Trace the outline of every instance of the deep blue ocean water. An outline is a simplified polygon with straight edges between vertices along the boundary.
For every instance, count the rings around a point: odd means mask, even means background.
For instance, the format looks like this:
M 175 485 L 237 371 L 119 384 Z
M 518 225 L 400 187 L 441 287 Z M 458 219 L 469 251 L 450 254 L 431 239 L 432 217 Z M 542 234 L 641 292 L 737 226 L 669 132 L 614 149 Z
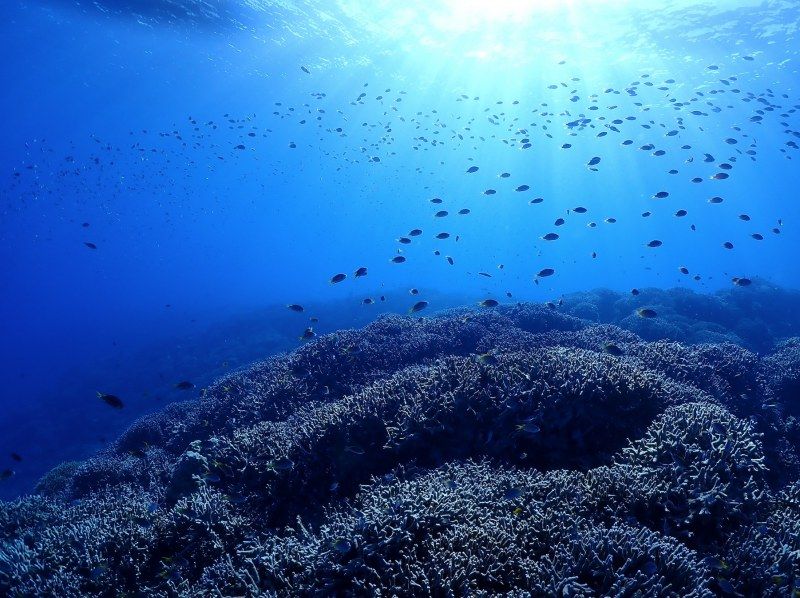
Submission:
M 0 373 L 0 467 L 15 474 L 0 481 L 0 497 L 9 498 L 30 490 L 43 473 L 61 461 L 88 457 L 122 432 L 135 418 L 192 396 L 218 376 L 275 352 L 294 349 L 307 326 L 317 334 L 365 324 L 384 312 L 406 313 L 417 301 L 428 301 L 427 312 L 486 300 L 543 302 L 582 290 L 685 287 L 705 294 L 738 287 L 734 279 L 762 280 L 787 288 L 798 288 L 800 141 L 797 2 L 466 1 L 462 2 L 200 0 L 6 0 L 0 10 L 0 120 Z M 97 392 L 119 395 L 126 407 L 116 411 L 97 398 Z M 302 304 L 304 313 L 289 311 L 286 304 Z M 195 389 L 175 388 L 189 380 Z M 340 272 L 347 280 L 329 283 Z

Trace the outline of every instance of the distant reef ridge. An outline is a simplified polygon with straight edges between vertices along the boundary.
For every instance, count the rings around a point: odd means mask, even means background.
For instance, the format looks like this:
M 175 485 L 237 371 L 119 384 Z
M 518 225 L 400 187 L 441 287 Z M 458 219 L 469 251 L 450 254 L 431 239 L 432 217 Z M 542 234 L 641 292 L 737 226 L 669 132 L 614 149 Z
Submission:
M 176 403 L 136 422 L 106 450 L 85 461 L 65 463 L 43 477 L 33 495 L 0 505 L 0 596 L 388 596 L 797 596 L 800 592 L 800 302 L 797 294 L 755 280 L 751 286 L 708 295 L 682 290 L 643 289 L 635 294 L 598 291 L 571 295 L 551 304 L 509 303 L 490 308 L 460 308 L 423 316 L 384 315 L 360 330 L 343 330 L 313 339 L 291 353 L 272 357 L 213 382 L 198 400 Z

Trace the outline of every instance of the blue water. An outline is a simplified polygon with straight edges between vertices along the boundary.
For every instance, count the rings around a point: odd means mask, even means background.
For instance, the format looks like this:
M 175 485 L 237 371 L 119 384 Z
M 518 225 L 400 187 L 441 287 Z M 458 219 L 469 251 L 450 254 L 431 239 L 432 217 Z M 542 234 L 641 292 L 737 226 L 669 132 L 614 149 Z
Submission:
M 423 299 L 429 311 L 480 301 L 551 301 L 580 290 L 684 287 L 705 293 L 733 287 L 733 277 L 765 280 L 788 289 L 800 287 L 797 182 L 800 178 L 797 2 L 440 2 L 221 2 L 7 0 L 0 11 L 0 119 L 0 295 L 2 399 L 0 466 L 16 473 L 0 483 L 0 496 L 8 498 L 30 490 L 42 473 L 63 460 L 86 458 L 116 436 L 138 416 L 192 395 L 216 377 L 274 352 L 293 349 L 308 325 L 318 334 L 364 324 L 384 312 L 403 313 Z M 121 396 L 126 408 L 114 411 L 97 398 L 97 391 Z M 416 227 L 425 232 L 407 245 L 396 241 Z M 198 388 L 183 392 L 173 385 L 185 379 Z M 291 302 L 306 306 L 300 315 L 284 308 Z M 340 285 L 328 282 L 337 272 L 349 275 Z M 369 275 L 356 279 L 352 273 L 364 265 Z M 544 267 L 556 272 L 534 282 Z

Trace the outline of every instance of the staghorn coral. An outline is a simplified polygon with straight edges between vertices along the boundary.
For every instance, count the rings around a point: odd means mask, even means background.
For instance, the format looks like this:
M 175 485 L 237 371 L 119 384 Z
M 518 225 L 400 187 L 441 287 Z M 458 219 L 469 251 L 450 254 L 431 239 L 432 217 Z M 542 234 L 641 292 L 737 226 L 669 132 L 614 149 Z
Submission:
M 39 495 L 0 505 L 0 594 L 70 596 L 119 594 L 163 596 L 252 595 L 360 595 L 392 592 L 409 595 L 614 595 L 709 596 L 717 594 L 785 595 L 798 586 L 798 491 L 794 401 L 797 343 L 789 340 L 765 359 L 732 343 L 688 345 L 637 334 L 617 325 L 589 323 L 550 307 L 521 304 L 480 311 L 457 309 L 428 318 L 385 316 L 363 329 L 337 332 L 218 380 L 197 401 L 178 404 L 138 421 L 106 451 L 83 463 L 65 465 L 41 481 Z M 712 333 L 733 339 L 717 301 L 654 291 L 634 300 L 600 290 L 594 299 L 599 321 L 623 321 L 637 305 L 666 305 L 664 326 L 702 338 Z M 692 328 L 684 312 L 700 308 L 710 324 Z

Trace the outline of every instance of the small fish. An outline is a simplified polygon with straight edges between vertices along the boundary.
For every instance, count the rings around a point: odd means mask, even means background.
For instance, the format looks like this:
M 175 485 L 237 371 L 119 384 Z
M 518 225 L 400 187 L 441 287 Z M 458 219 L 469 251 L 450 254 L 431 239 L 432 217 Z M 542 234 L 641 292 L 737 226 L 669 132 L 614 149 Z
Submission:
M 119 409 L 123 408 L 124 404 L 118 396 L 111 394 L 102 393 L 98 391 L 96 396 L 105 402 L 105 403 L 114 408 Z
M 496 194 L 496 190 L 492 189 L 487 189 L 482 193 L 485 195 L 492 195 Z
M 366 276 L 368 271 L 366 267 L 359 267 L 355 272 L 353 276 L 357 278 Z
M 423 231 L 420 229 L 412 229 L 408 234 L 409 237 L 414 237 L 422 235 Z
M 681 266 L 679 269 L 679 270 L 682 274 L 687 275 L 689 274 L 689 270 L 685 266 Z
M 640 293 L 640 291 L 638 289 L 634 288 L 631 290 L 631 294 L 634 296 L 638 296 Z
M 580 206 L 573 208 L 573 210 L 572 211 L 576 213 L 581 214 L 587 213 L 587 208 Z
M 21 455 L 15 452 L 11 452 L 10 455 L 11 459 L 18 462 L 21 462 L 23 459 Z
M 600 163 L 601 159 L 600 157 L 596 156 L 591 158 L 587 164 L 588 167 L 594 166 Z
M 460 215 L 466 215 L 470 213 L 470 210 L 466 208 L 464 208 L 458 211 L 459 216 Z
M 658 314 L 656 311 L 650 308 L 640 308 L 636 310 L 637 315 L 642 318 L 649 319 L 656 318 Z
M 496 365 L 498 362 L 497 356 L 490 352 L 488 352 L 478 356 L 478 362 L 487 365 Z
M 179 382 L 174 385 L 175 388 L 181 390 L 190 390 L 194 388 L 195 388 L 195 386 L 192 382 L 184 380 Z
M 347 275 L 343 273 L 339 273 L 330 278 L 330 282 L 331 284 L 335 284 L 339 283 L 343 281 L 347 278 Z
M 541 237 L 541 239 L 548 241 L 558 240 L 559 236 L 557 233 L 551 232 L 552 233 L 548 233 Z
M 677 217 L 683 217 L 687 215 L 688 213 L 685 209 L 681 209 L 677 211 L 676 210 L 675 215 Z
M 439 204 L 443 203 L 443 201 L 442 199 L 438 197 L 435 197 L 431 199 L 430 202 L 435 204 Z
M 96 250 L 97 248 L 96 244 L 95 244 L 91 242 L 84 242 L 84 245 L 89 248 L 93 250 Z
M 655 248 L 659 247 L 663 245 L 662 241 L 655 239 L 657 240 L 651 240 L 651 241 L 647 243 L 647 246 L 651 248 Z
M 747 278 L 737 277 L 733 277 L 732 280 L 733 284 L 743 287 L 748 286 L 750 286 L 752 283 L 751 279 Z
M 287 457 L 283 457 L 271 461 L 267 464 L 269 468 L 275 471 L 289 471 L 294 467 L 294 463 Z
M 478 171 L 479 169 L 480 168 L 476 166 L 472 166 L 467 169 L 466 173 L 474 173 Z
M 723 202 L 724 200 L 722 197 L 717 196 L 710 198 L 707 203 L 714 204 L 719 204 Z
M 390 261 L 393 263 L 398 264 L 406 262 L 406 258 L 403 256 L 398 255 L 398 256 L 393 257 Z
M 499 305 L 499 302 L 493 299 L 486 299 L 484 300 L 479 302 L 478 304 L 480 307 L 489 308 L 495 307 Z
M 369 297 L 366 298 L 362 300 L 362 302 L 363 305 L 370 305 L 375 303 L 373 299 Z
M 554 222 L 554 226 L 562 226 L 565 222 L 566 221 L 562 218 L 557 218 Z
M 731 242 L 724 242 L 723 245 L 724 248 L 729 249 L 733 249 L 734 247 L 733 243 Z
M 300 337 L 299 336 L 300 340 L 309 340 L 315 337 L 316 335 L 312 327 L 307 327 L 304 331 Z
M 15 471 L 9 468 L 0 471 L 0 480 L 3 480 L 8 479 L 15 475 Z
M 351 551 L 351 545 L 349 541 L 345 539 L 337 539 L 332 545 L 333 549 L 341 554 L 345 554 Z
M 410 294 L 413 295 L 417 295 L 419 294 L 419 290 L 415 288 L 411 288 L 409 291 Z
M 435 213 L 434 216 L 438 218 L 445 217 L 449 215 L 449 212 L 445 210 L 442 210 Z
M 296 304 L 288 304 L 286 307 L 291 311 L 300 313 L 304 311 L 304 309 L 302 305 Z
M 450 234 L 446 232 L 441 232 L 436 235 L 436 239 L 444 240 L 450 237 Z
M 754 233 L 750 236 L 754 239 L 759 241 L 764 239 L 763 235 L 759 233 Z
M 419 301 L 413 305 L 409 310 L 409 313 L 416 313 L 421 311 L 427 307 L 429 302 L 425 301 Z
M 523 192 L 529 190 L 530 188 L 530 186 L 526 184 L 524 184 L 517 187 L 516 187 L 515 191 L 519 192 Z
M 497 176 L 500 178 L 508 178 L 512 175 L 511 174 L 507 172 L 504 172 L 500 174 Z
M 529 419 L 515 425 L 516 432 L 526 434 L 533 435 L 538 434 L 541 430 L 539 426 L 531 419 Z
M 604 351 L 609 354 L 615 356 L 620 356 L 624 354 L 624 351 L 617 345 L 611 342 L 607 342 L 604 346 Z
M 555 272 L 556 271 L 552 268 L 545 268 L 541 270 L 540 270 L 537 275 L 538 278 L 542 278 L 552 276 Z
M 300 66 L 301 70 L 307 74 L 311 74 L 310 73 L 309 69 L 305 66 Z
M 720 172 L 716 173 L 710 177 L 713 180 L 723 180 L 729 178 L 729 174 L 725 172 Z

